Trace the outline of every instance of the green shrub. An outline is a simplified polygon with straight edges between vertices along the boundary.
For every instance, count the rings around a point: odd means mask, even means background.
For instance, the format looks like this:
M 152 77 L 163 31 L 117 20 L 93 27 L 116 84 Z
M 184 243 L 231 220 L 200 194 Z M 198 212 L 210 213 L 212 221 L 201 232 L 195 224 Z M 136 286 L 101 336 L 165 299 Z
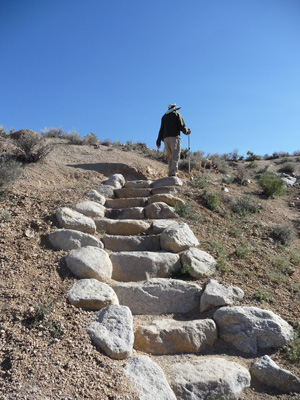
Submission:
M 260 288 L 254 292 L 253 297 L 260 302 L 262 302 L 266 301 L 273 304 L 274 300 L 272 296 L 271 293 L 267 292 Z
M 175 207 L 174 206 L 175 211 L 180 217 L 192 220 L 199 220 L 200 217 L 197 215 L 195 210 L 193 206 L 192 205 L 191 201 L 188 200 L 188 201 L 184 203 L 180 202 L 176 202 Z
M 260 177 L 258 181 L 259 186 L 262 188 L 262 193 L 268 198 L 272 196 L 284 194 L 286 189 L 285 188 L 285 182 L 279 177 L 274 175 L 267 172 L 264 172 Z
M 83 143 L 83 141 L 80 136 L 76 131 L 72 131 L 65 134 L 64 137 L 69 143 L 69 144 L 76 145 L 82 145 Z
M 45 128 L 45 129 L 41 131 L 41 134 L 46 137 L 53 138 L 62 138 L 65 134 L 63 128 Z
M 296 164 L 291 162 L 288 162 L 283 165 L 282 166 L 279 170 L 279 172 L 281 172 L 289 174 L 294 173 L 296 170 L 297 166 Z
M 238 165 L 237 170 L 237 175 L 235 181 L 241 185 L 247 185 L 248 183 L 248 174 L 246 169 L 244 165 Z
M 236 199 L 230 199 L 228 200 L 230 209 L 235 213 L 241 216 L 245 216 L 249 214 L 255 213 L 259 211 L 259 206 L 255 200 L 255 199 L 250 196 L 246 195 L 245 195 L 240 198 L 235 200 Z
M 34 163 L 46 157 L 49 153 L 52 150 L 53 146 L 45 141 L 46 140 L 36 133 L 26 133 L 19 138 L 13 140 L 16 147 L 15 156 L 18 161 L 25 163 Z
M 276 242 L 278 242 L 283 245 L 286 245 L 292 242 L 296 237 L 296 233 L 292 225 L 277 225 L 272 228 L 270 235 Z
M 95 145 L 99 144 L 99 141 L 97 137 L 94 133 L 90 133 L 90 134 L 85 135 L 83 139 L 83 144 L 86 145 Z
M 235 250 L 235 253 L 238 258 L 244 258 L 249 254 L 250 250 L 246 244 L 247 243 L 243 243 L 239 245 L 238 245 Z
M 209 209 L 213 211 L 217 211 L 219 207 L 220 203 L 220 194 L 216 192 L 212 192 L 206 191 L 205 192 L 202 196 L 205 206 Z

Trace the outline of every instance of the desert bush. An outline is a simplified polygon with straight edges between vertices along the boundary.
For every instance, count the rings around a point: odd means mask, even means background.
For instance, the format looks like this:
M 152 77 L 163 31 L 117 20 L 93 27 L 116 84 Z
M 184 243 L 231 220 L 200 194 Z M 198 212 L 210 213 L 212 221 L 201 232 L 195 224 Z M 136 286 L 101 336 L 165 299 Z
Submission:
M 21 174 L 21 164 L 15 160 L 14 159 L 10 159 L 7 157 L 1 157 L 0 160 L 0 198 L 4 197 L 8 189 L 13 185 L 16 180 Z
M 7 132 L 4 125 L 1 125 L 0 128 L 0 137 L 6 137 L 7 133 Z
M 261 156 L 257 155 L 256 155 L 252 152 L 251 151 L 247 151 L 247 154 L 248 158 L 247 156 L 246 161 L 250 161 L 261 160 Z
M 270 235 L 276 242 L 278 242 L 283 245 L 286 245 L 290 243 L 295 239 L 296 235 L 296 233 L 292 225 L 277 225 L 272 228 Z
M 253 296 L 257 301 L 262 302 L 266 301 L 273 304 L 274 300 L 271 293 L 269 292 L 267 292 L 261 288 L 259 288 L 254 292 Z
M 15 153 L 14 155 L 17 161 L 25 163 L 34 163 L 39 161 L 46 157 L 49 153 L 52 150 L 53 146 L 45 141 L 41 136 L 35 133 L 28 133 L 23 135 L 18 139 L 14 139 L 13 141 L 16 147 Z
M 237 199 L 234 199 L 228 198 L 229 208 L 235 213 L 241 216 L 245 216 L 249 214 L 255 213 L 259 211 L 259 206 L 254 198 L 250 196 L 246 195 L 243 196 Z
M 197 215 L 196 211 L 191 202 L 191 201 L 184 202 L 186 203 L 178 202 L 176 203 L 174 208 L 176 213 L 181 217 L 184 218 L 191 220 L 199 220 L 200 217 Z
M 246 169 L 244 165 L 238 165 L 237 169 L 237 173 L 235 181 L 241 185 L 247 185 L 248 183 L 248 174 Z
M 272 196 L 279 195 L 285 193 L 285 182 L 279 177 L 270 173 L 266 172 L 264 172 L 260 177 L 258 181 L 259 186 L 262 188 L 262 193 L 268 198 Z
M 112 146 L 112 143 L 110 139 L 106 139 L 102 141 L 101 142 L 102 147 L 103 146 L 107 146 L 108 147 Z
M 65 134 L 63 128 L 44 128 L 41 132 L 42 135 L 46 137 L 53 138 L 62 138 Z
M 202 196 L 204 203 L 205 206 L 209 209 L 213 211 L 217 211 L 220 205 L 220 194 L 217 192 L 211 192 L 206 190 Z
M 76 131 L 72 131 L 72 132 L 65 133 L 63 137 L 67 140 L 69 144 L 76 145 L 82 145 L 83 143 L 83 141 L 80 136 Z
M 212 164 L 216 166 L 215 167 L 219 173 L 224 174 L 228 173 L 228 165 L 226 161 L 226 159 L 223 159 L 214 155 L 214 156 L 211 157 Z
M 285 173 L 290 174 L 295 172 L 297 167 L 295 163 L 289 162 L 288 162 L 283 165 L 282 166 L 279 170 L 279 172 L 281 172 Z
M 99 144 L 99 141 L 97 137 L 94 133 L 89 133 L 91 134 L 88 134 L 84 136 L 82 141 L 84 145 L 95 145 Z
M 242 243 L 236 247 L 235 252 L 236 256 L 239 258 L 244 258 L 249 254 L 250 250 L 246 243 Z
M 293 152 L 293 156 L 300 156 L 300 150 L 297 150 Z

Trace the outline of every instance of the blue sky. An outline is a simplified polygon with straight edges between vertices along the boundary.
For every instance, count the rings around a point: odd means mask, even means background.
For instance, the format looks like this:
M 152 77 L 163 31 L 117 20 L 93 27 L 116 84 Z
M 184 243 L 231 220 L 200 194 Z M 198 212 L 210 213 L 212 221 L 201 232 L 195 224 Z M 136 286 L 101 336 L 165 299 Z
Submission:
M 100 140 L 141 141 L 154 148 L 162 116 L 170 102 L 177 103 L 188 127 L 192 129 L 191 140 L 191 151 L 201 150 L 207 153 L 225 153 L 238 149 L 239 154 L 245 154 L 249 150 L 261 155 L 278 151 L 292 152 L 300 148 L 300 0 L 90 0 L 0 0 L 0 27 L 1 75 L 0 124 L 9 129 L 31 129 L 39 132 L 46 127 L 63 127 L 65 131 L 77 131 L 82 136 L 94 132 Z M 182 135 L 182 147 L 187 147 L 188 139 Z

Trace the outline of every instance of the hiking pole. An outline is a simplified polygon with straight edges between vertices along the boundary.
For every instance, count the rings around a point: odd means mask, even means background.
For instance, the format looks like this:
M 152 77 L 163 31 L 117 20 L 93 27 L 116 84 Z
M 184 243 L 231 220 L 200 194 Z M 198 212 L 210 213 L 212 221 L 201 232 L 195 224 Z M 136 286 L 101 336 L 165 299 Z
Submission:
M 188 145 L 189 159 L 189 168 L 188 169 L 190 175 L 190 164 L 191 160 L 190 153 L 190 134 L 188 134 Z

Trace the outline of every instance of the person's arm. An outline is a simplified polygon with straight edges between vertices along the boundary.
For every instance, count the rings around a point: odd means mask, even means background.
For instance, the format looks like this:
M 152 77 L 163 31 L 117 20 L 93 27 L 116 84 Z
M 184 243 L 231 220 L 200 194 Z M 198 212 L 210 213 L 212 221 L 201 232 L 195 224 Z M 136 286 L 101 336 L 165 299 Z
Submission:
M 179 127 L 180 131 L 187 135 L 191 133 L 191 130 L 187 128 L 184 120 L 181 114 L 178 113 L 179 119 Z
M 158 136 L 156 143 L 157 149 L 159 150 L 160 148 L 163 135 L 163 120 L 161 120 L 161 125 Z

